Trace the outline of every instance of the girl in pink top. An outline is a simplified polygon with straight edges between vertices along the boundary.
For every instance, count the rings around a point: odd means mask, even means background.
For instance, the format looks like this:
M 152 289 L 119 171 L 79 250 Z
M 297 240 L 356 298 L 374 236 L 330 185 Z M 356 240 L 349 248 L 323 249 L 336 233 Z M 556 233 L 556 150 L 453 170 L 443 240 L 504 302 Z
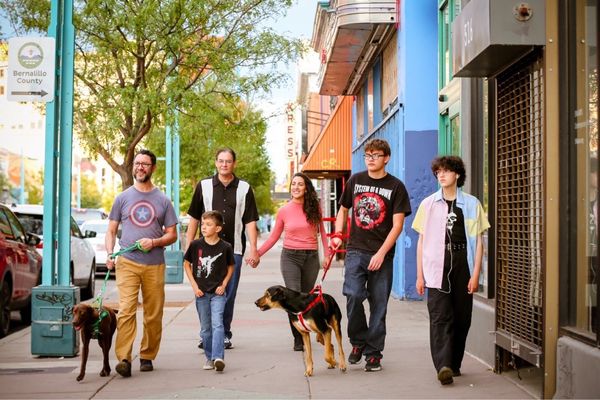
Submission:
M 259 249 L 258 253 L 260 258 L 273 246 L 284 232 L 283 248 L 280 261 L 282 275 L 286 287 L 293 290 L 306 293 L 313 289 L 320 269 L 320 262 L 318 254 L 318 233 L 321 233 L 323 249 L 328 249 L 319 201 L 313 185 L 309 178 L 302 173 L 295 173 L 290 186 L 291 200 L 278 211 L 274 227 L 269 237 Z M 293 326 L 290 319 L 290 325 L 294 339 L 293 350 L 298 351 L 303 351 L 303 344 L 301 335 Z M 253 260 L 246 259 L 247 263 L 254 267 L 258 264 L 251 261 Z

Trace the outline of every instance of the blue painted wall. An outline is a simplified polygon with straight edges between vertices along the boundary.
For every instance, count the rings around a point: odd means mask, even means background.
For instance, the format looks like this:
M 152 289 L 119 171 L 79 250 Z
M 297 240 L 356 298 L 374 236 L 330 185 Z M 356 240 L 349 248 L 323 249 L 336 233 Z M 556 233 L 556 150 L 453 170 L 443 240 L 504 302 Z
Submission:
M 401 21 L 396 44 L 398 48 L 398 103 L 385 120 L 381 121 L 381 114 L 375 110 L 375 127 L 362 138 L 360 142 L 356 139 L 356 108 L 353 112 L 353 142 L 352 173 L 364 170 L 363 148 L 366 140 L 377 138 L 385 139 L 391 144 L 392 156 L 386 170 L 404 182 L 409 193 L 413 214 L 405 222 L 403 233 L 398 240 L 394 262 L 394 281 L 392 291 L 394 297 L 404 299 L 418 299 L 415 289 L 416 271 L 416 234 L 410 227 L 420 200 L 437 189 L 435 180 L 429 171 L 430 161 L 437 153 L 438 116 L 437 81 L 437 0 L 401 1 Z M 380 104 L 381 89 L 376 85 L 381 79 L 375 79 L 374 96 L 374 104 Z M 381 73 L 381 58 L 373 66 L 374 77 L 378 78 Z

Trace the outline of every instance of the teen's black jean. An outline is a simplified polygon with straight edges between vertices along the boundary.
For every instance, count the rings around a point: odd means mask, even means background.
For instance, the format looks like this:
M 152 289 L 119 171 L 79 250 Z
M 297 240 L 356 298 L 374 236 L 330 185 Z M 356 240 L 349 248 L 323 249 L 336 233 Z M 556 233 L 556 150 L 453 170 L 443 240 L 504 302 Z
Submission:
M 467 250 L 452 251 L 452 258 L 449 251 L 445 251 L 443 282 L 441 290 L 434 288 L 428 288 L 427 302 L 430 320 L 430 347 L 434 366 L 438 372 L 443 367 L 450 367 L 454 371 L 458 371 L 461 366 L 464 354 L 466 341 L 471 323 L 473 299 L 467 288 L 470 276 L 467 260 Z

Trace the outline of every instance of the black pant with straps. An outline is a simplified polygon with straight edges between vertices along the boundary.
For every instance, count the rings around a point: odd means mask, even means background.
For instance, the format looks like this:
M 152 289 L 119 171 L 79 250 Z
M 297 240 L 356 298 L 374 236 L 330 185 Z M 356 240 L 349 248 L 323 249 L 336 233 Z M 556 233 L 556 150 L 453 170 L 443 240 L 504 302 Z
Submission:
M 468 293 L 468 284 L 470 277 L 467 259 L 467 251 L 463 246 L 461 250 L 445 250 L 443 282 L 442 289 L 428 288 L 428 295 L 427 302 L 430 320 L 430 347 L 434 366 L 438 372 L 443 367 L 449 367 L 456 372 L 460 369 L 464 355 L 466 340 L 471 323 L 473 296 Z M 449 268 L 452 259 L 452 269 Z

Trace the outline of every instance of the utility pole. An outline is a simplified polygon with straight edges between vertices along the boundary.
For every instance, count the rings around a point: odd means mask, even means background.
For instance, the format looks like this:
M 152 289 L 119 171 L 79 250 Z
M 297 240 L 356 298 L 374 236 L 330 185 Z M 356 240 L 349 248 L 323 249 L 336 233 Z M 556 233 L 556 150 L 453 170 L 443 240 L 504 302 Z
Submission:
M 44 238 L 42 280 L 42 284 L 32 290 L 32 316 L 31 351 L 33 355 L 56 356 L 75 356 L 79 351 L 79 338 L 71 324 L 73 306 L 80 301 L 79 287 L 72 286 L 70 272 L 70 241 L 72 150 L 73 98 L 74 86 L 74 51 L 73 0 L 51 0 L 51 21 L 48 32 L 48 36 L 55 39 L 55 75 L 47 78 L 55 80 L 55 90 L 46 106 L 46 125 L 44 187 L 44 221 L 43 234 Z

